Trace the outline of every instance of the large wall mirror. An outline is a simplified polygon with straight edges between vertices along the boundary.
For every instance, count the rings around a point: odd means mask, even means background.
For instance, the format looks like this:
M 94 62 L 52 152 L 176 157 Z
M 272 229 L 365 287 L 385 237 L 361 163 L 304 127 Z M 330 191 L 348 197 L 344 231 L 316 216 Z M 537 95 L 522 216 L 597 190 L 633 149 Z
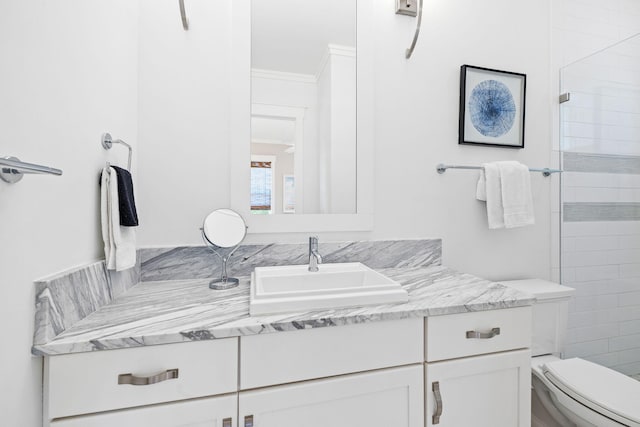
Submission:
M 252 214 L 261 214 L 356 213 L 356 55 L 356 0 L 305 0 L 303 4 L 298 0 L 251 0 L 251 164 L 250 208 Z
M 373 92 L 372 7 L 370 0 L 307 0 L 302 4 L 296 0 L 239 0 L 233 2 L 234 93 L 241 95 L 232 99 L 232 134 L 231 205 L 247 219 L 250 232 L 279 232 L 368 230 L 372 228 L 373 182 Z

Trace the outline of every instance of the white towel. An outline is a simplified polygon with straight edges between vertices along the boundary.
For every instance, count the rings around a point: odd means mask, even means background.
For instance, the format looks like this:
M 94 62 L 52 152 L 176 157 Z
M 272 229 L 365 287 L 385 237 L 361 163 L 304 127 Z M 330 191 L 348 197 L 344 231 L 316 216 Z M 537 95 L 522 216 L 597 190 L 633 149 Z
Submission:
M 135 228 L 131 227 L 124 227 L 120 225 L 117 178 L 116 171 L 110 167 L 104 167 L 101 179 L 101 212 L 102 234 L 104 243 L 105 259 L 107 269 L 112 270 L 121 271 L 134 267 L 136 263 L 136 239 Z
M 110 184 L 110 168 L 106 167 L 102 170 L 101 179 L 101 228 L 104 245 L 105 260 L 107 268 L 113 270 L 115 267 L 115 246 L 113 238 L 111 215 Z
M 534 224 L 533 204 L 531 194 L 530 173 L 526 166 L 514 161 L 503 161 L 483 164 L 476 190 L 476 198 L 486 202 L 489 229 L 511 228 Z
M 504 220 L 504 213 L 502 203 L 501 181 L 499 169 L 497 163 L 487 163 L 482 165 L 483 167 L 480 178 L 478 182 L 476 197 L 480 200 L 486 201 L 487 214 L 488 220 L 488 225 L 490 229 L 497 229 L 505 227 Z
M 502 201 L 504 212 L 504 223 L 506 228 L 512 228 L 535 224 L 530 177 L 530 173 L 528 167 L 518 162 L 498 162 L 499 166 L 502 192 Z

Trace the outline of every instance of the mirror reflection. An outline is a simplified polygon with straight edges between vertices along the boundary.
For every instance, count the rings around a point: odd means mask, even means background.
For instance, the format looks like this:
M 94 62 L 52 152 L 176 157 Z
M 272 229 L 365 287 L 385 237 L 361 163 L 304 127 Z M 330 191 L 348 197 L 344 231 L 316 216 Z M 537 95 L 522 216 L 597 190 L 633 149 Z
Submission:
M 250 168 L 251 178 L 251 214 L 356 213 L 356 0 L 306 0 L 303 6 L 297 0 L 252 0 L 251 154 Z
M 230 209 L 218 209 L 208 214 L 204 221 L 202 229 L 204 236 L 208 242 L 220 248 L 231 248 L 240 244 L 246 235 L 246 225 L 242 217 L 236 212 Z

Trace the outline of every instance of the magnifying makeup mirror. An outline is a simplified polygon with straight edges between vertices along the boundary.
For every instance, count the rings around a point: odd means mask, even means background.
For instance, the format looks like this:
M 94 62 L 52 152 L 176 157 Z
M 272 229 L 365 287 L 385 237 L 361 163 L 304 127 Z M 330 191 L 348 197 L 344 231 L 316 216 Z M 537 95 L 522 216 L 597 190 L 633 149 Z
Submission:
M 212 280 L 209 284 L 209 288 L 217 290 L 222 290 L 232 288 L 238 285 L 239 281 L 237 278 L 228 277 L 227 272 L 227 262 L 232 255 L 246 236 L 247 227 L 243 218 L 236 212 L 230 209 L 219 209 L 212 212 L 205 218 L 201 229 L 204 242 L 222 261 L 222 267 L 221 278 Z

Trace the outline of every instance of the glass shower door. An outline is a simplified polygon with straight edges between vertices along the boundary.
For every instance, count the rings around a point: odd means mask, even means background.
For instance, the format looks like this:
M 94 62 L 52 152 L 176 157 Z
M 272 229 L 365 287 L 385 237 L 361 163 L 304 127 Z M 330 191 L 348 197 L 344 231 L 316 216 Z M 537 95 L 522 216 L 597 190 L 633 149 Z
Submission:
M 570 94 L 570 100 L 561 104 L 560 125 L 561 129 L 560 148 L 561 164 L 564 171 L 561 181 L 561 283 L 576 288 L 576 294 L 570 305 L 567 357 L 578 356 L 607 366 L 629 375 L 640 374 L 640 36 L 636 36 L 561 69 L 561 92 Z

